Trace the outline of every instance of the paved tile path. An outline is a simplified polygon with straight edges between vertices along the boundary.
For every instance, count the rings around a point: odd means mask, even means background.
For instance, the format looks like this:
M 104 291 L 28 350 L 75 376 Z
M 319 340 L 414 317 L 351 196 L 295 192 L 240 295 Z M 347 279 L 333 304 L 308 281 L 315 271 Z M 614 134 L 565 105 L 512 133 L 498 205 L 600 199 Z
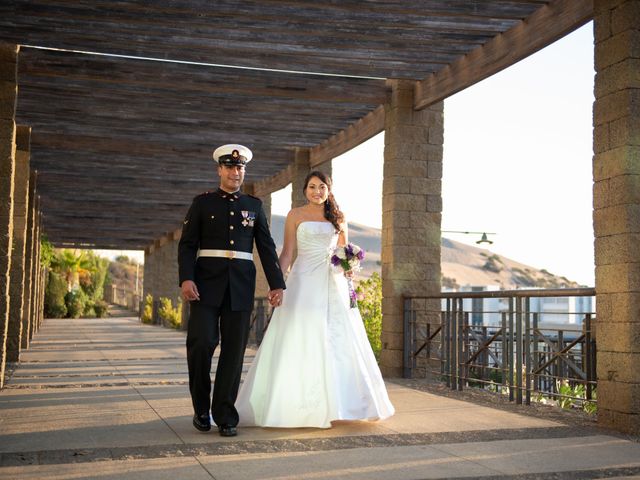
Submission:
M 640 478 L 640 443 L 593 428 L 583 428 L 414 390 L 389 380 L 388 389 L 398 414 L 384 422 L 341 422 L 329 430 L 241 428 L 236 438 L 223 438 L 213 433 L 203 434 L 192 428 L 183 332 L 139 324 L 136 318 L 47 320 L 0 395 L 0 479 L 219 479 L 408 479 L 453 478 Z M 248 366 L 255 352 L 249 350 L 246 360 Z

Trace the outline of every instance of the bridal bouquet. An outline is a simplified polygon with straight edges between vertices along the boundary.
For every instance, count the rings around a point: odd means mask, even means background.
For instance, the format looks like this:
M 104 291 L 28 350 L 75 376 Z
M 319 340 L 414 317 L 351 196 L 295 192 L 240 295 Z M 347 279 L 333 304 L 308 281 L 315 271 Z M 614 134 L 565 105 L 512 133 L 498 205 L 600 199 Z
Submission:
M 353 272 L 360 270 L 360 262 L 364 259 L 365 251 L 357 245 L 350 243 L 343 246 L 337 246 L 331 253 L 330 262 L 335 267 L 341 267 L 345 273 L 351 271 Z M 353 278 L 347 277 L 347 280 L 349 288 L 350 308 L 357 308 L 357 298 L 352 279 Z

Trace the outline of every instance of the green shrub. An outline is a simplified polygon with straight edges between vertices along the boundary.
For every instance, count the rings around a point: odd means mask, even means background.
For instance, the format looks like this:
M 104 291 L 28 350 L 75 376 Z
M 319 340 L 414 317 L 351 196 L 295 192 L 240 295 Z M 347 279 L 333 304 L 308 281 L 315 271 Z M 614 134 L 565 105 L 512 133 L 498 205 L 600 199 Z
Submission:
M 165 297 L 159 297 L 160 305 L 158 310 L 158 314 L 164 325 L 169 326 L 173 328 L 179 329 L 181 326 L 181 318 L 182 302 L 179 300 L 176 308 L 174 308 L 170 299 Z
M 369 279 L 360 281 L 356 289 L 358 297 L 358 307 L 363 320 L 366 332 L 370 343 L 376 358 L 378 358 L 381 348 L 382 316 L 382 283 L 380 275 L 375 271 Z
M 108 305 L 105 301 L 101 299 L 102 300 L 97 300 L 93 306 L 94 312 L 96 317 L 99 318 L 103 318 L 107 316 L 108 310 Z
M 67 314 L 67 308 L 65 302 L 65 295 L 67 291 L 67 287 L 65 279 L 60 275 L 53 271 L 49 271 L 45 290 L 44 307 L 44 315 L 48 318 L 64 318 Z
M 81 315 L 81 317 L 86 318 L 94 318 L 96 317 L 94 305 L 93 301 L 90 298 L 85 305 L 84 310 Z
M 98 256 L 92 251 L 85 252 L 85 268 L 80 276 L 80 286 L 91 300 L 94 305 L 96 301 L 104 299 L 104 286 L 109 265 L 109 260 Z
M 153 321 L 153 297 L 150 293 L 145 296 L 143 310 L 141 315 L 141 319 L 142 323 L 151 324 Z
M 85 308 L 88 300 L 87 296 L 82 289 L 78 289 L 70 291 L 66 294 L 64 298 L 67 310 L 67 318 L 78 318 L 84 314 Z
M 42 267 L 50 268 L 55 252 L 53 245 L 49 242 L 46 235 L 42 234 L 40 237 L 40 263 Z

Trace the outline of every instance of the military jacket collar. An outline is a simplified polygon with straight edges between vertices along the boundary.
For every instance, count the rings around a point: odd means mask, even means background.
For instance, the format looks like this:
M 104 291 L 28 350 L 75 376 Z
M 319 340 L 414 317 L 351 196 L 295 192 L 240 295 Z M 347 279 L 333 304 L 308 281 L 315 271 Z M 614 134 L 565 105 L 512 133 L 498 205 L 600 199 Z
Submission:
M 225 191 L 220 188 L 219 187 L 216 191 L 216 192 L 219 196 L 225 199 L 229 199 L 231 198 L 236 199 L 241 198 L 242 194 L 239 190 L 233 193 L 229 193 Z

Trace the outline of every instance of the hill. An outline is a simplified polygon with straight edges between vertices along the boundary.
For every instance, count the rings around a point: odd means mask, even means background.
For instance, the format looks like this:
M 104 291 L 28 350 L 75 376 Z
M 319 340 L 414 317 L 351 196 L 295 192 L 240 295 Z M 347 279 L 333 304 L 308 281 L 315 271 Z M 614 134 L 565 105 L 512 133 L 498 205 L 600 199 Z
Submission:
M 495 285 L 502 289 L 529 288 L 569 288 L 580 287 L 577 283 L 560 276 L 554 275 L 543 269 L 541 270 L 496 254 L 489 250 L 471 246 L 442 237 L 441 258 L 442 279 L 443 287 L 457 289 L 462 286 L 476 286 Z M 367 250 L 360 277 L 368 277 L 375 271 L 380 272 L 381 233 L 380 229 L 349 222 L 350 241 Z M 278 249 L 282 248 L 284 224 L 284 217 L 280 215 L 272 215 L 271 230 Z

